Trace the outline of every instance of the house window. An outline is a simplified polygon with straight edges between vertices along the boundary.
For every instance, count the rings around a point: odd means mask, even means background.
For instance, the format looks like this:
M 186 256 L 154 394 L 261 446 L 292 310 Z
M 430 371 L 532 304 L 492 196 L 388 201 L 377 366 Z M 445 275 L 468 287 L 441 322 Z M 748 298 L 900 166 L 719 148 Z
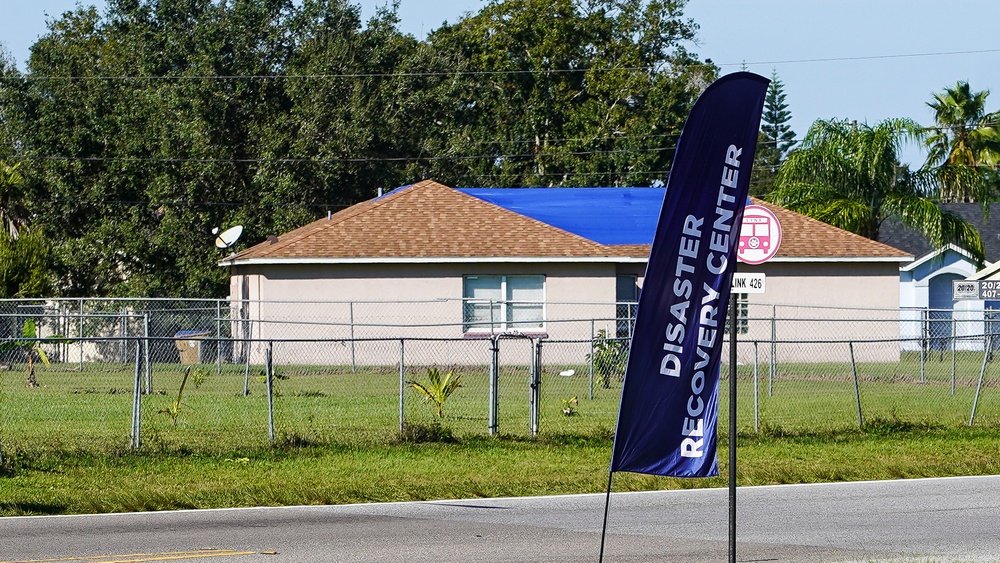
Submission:
M 544 330 L 544 275 L 532 275 L 504 276 L 498 275 L 465 276 L 463 280 L 463 330 L 468 333 L 495 333 L 511 331 L 528 332 L 538 332 Z
M 738 294 L 732 294 L 731 298 L 736 300 L 737 316 L 737 334 L 747 334 L 749 331 L 749 303 L 748 294 L 742 293 Z M 730 318 L 728 310 L 726 313 L 726 333 L 728 334 L 730 330 Z
M 636 275 L 618 275 L 616 279 L 616 338 L 630 338 L 634 329 L 635 317 L 639 292 Z

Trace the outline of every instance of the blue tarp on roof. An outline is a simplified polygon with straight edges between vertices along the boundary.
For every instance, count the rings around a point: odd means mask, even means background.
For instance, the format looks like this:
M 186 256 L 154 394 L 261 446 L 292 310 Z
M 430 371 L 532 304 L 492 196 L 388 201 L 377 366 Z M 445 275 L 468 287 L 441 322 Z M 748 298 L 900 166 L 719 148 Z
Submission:
M 665 188 L 646 187 L 612 188 L 595 187 L 591 188 L 456 188 L 461 192 L 602 244 L 651 244 L 665 193 Z

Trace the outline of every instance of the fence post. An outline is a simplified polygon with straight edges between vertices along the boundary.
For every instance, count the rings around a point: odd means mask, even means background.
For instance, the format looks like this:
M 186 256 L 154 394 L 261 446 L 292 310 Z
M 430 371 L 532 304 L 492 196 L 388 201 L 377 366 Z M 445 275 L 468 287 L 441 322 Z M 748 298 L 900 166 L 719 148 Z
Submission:
M 753 341 L 754 351 L 753 385 L 754 387 L 753 393 L 754 399 L 754 425 L 755 433 L 759 433 L 759 393 L 758 370 L 758 341 Z
M 269 441 L 273 444 L 275 440 L 274 418 L 273 397 L 273 342 L 269 340 L 265 353 L 265 376 L 267 397 L 268 413 L 268 427 Z
M 988 357 L 989 357 L 989 350 L 992 345 L 991 336 L 984 334 L 984 341 L 983 360 L 973 404 L 969 422 L 970 427 L 973 425 L 984 379 Z
M 494 335 L 490 337 L 491 347 L 491 358 L 489 380 L 489 398 L 488 431 L 490 436 L 495 436 L 498 431 L 498 404 L 499 398 L 498 394 L 499 382 L 499 335 Z
M 245 354 L 245 362 L 244 383 L 244 387 L 243 396 L 245 397 L 249 396 L 250 392 L 249 388 L 250 362 L 250 358 L 251 354 L 250 349 L 250 345 L 248 344 L 244 346 Z
M 352 300 L 349 304 L 349 321 L 350 327 L 351 349 L 351 372 L 356 373 L 356 359 L 355 336 L 354 309 L 354 304 Z
M 929 315 L 929 311 L 925 309 L 922 312 L 922 322 L 920 354 L 920 380 L 924 382 L 925 376 L 925 367 L 928 344 L 928 339 L 930 335 Z
M 957 324 L 953 310 L 952 315 L 952 327 L 951 350 L 951 394 L 954 395 L 956 390 L 956 350 L 958 334 L 957 333 Z
M 133 395 L 132 422 L 132 440 L 131 444 L 133 449 L 139 449 L 141 446 L 141 390 L 140 347 L 137 340 L 135 350 L 134 380 Z
M 405 339 L 400 339 L 399 344 L 399 433 L 402 437 L 404 433 L 404 404 L 405 380 L 405 358 L 404 353 L 405 343 Z
M 594 400 L 594 355 L 595 321 L 591 318 L 590 327 L 590 339 L 589 344 L 590 348 L 590 352 L 588 356 L 589 372 L 589 399 Z
M 79 368 L 81 374 L 84 369 L 84 343 L 83 339 L 84 335 L 84 302 L 83 298 L 79 298 L 79 340 L 80 344 L 79 351 L 80 349 Z
M 120 345 L 119 350 L 122 364 L 127 362 L 127 338 L 128 332 L 126 312 L 120 309 L 119 314 L 120 321 L 119 325 L 121 339 L 120 340 Z
M 143 346 L 144 354 L 145 388 L 146 394 L 150 394 L 152 391 L 150 356 L 150 326 L 148 313 L 144 313 L 144 333 Z
M 532 347 L 532 360 L 530 374 L 529 395 L 530 427 L 531 436 L 537 436 L 539 431 L 540 415 L 540 398 L 541 368 L 542 338 L 531 339 Z
M 853 342 L 849 342 L 850 357 L 853 375 L 855 389 L 859 428 L 863 426 L 862 409 L 860 398 L 860 394 L 859 381 L 853 347 Z
M 768 395 L 770 398 L 773 394 L 773 383 L 776 373 L 776 305 L 772 304 L 771 332 L 770 347 L 769 378 Z
M 222 358 L 222 343 L 221 332 L 222 320 L 221 316 L 222 306 L 222 299 L 217 300 L 216 331 L 216 345 L 217 367 L 217 374 L 221 374 Z

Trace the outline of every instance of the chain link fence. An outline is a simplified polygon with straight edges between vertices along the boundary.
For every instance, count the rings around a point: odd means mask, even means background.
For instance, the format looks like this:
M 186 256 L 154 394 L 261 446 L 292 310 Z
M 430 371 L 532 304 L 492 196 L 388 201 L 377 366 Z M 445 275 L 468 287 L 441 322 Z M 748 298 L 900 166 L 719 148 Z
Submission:
M 335 444 L 394 440 L 429 433 L 434 436 L 595 434 L 610 435 L 615 425 L 627 355 L 633 307 L 610 304 L 584 304 L 583 312 L 626 311 L 627 317 L 564 318 L 547 323 L 545 333 L 463 333 L 457 337 L 426 336 L 463 328 L 434 321 L 423 326 L 409 305 L 382 303 L 384 309 L 400 308 L 408 320 L 377 327 L 370 323 L 323 322 L 323 316 L 340 307 L 350 316 L 352 304 L 316 304 L 297 323 L 289 308 L 273 303 L 250 304 L 283 312 L 281 320 L 264 323 L 247 319 L 228 301 L 80 300 L 37 303 L 18 301 L 0 303 L 0 451 L 144 449 L 231 452 L 274 445 Z M 825 309 L 743 304 L 737 322 L 737 423 L 741 431 L 817 432 L 886 419 L 940 425 L 1000 425 L 995 363 L 999 341 L 992 312 Z M 728 384 L 720 385 L 720 426 L 728 427 Z M 449 394 L 421 393 L 448 378 L 461 380 Z M 724 363 L 721 380 L 728 381 L 731 371 Z M 571 303 L 547 309 L 573 311 Z M 26 386 L 30 371 L 39 387 Z M 721 358 L 729 359 L 728 336 Z

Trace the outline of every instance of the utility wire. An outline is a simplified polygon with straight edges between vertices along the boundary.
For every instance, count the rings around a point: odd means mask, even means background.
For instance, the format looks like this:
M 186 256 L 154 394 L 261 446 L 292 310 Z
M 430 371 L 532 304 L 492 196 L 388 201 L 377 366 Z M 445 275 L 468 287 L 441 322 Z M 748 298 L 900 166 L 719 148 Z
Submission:
M 577 151 L 550 153 L 493 154 L 471 155 L 380 157 L 304 158 L 188 158 L 168 157 L 164 158 L 152 157 L 89 157 L 55 156 L 11 155 L 0 156 L 0 160 L 64 161 L 85 162 L 158 163 L 192 163 L 215 164 L 225 163 L 240 164 L 303 164 L 307 163 L 322 164 L 397 163 L 453 161 L 488 159 L 497 160 L 514 160 L 534 158 L 539 156 L 552 157 L 579 157 L 597 155 L 652 153 L 674 150 L 672 147 L 654 147 L 641 149 Z
M 29 74 L 0 76 L 0 81 L 56 81 L 60 80 L 83 81 L 101 80 L 110 81 L 137 81 L 141 80 L 162 81 L 174 80 L 181 81 L 204 81 L 215 80 L 222 81 L 245 80 L 299 80 L 448 77 L 470 76 L 474 77 L 537 74 L 576 74 L 592 72 L 637 72 L 658 73 L 670 67 L 668 63 L 655 66 L 635 66 L 595 68 L 504 70 L 401 72 L 384 73 L 275 74 L 265 75 L 170 75 L 152 76 L 118 75 L 79 76 L 33 75 Z M 934 52 L 800 59 L 792 59 L 731 63 L 696 63 L 683 65 L 685 69 L 708 68 L 715 66 L 723 67 L 753 65 L 797 64 L 912 58 L 1000 53 L 1000 49 L 985 49 L 979 50 Z
M 658 139 L 671 142 L 668 146 L 618 149 L 575 150 L 566 152 L 462 154 L 388 157 L 288 157 L 266 158 L 224 158 L 168 157 L 93 156 L 47 155 L 36 155 L 12 153 L 0 155 L 0 160 L 106 162 L 135 163 L 274 164 L 347 164 L 461 161 L 484 159 L 503 160 L 536 158 L 540 156 L 549 157 L 583 157 L 595 155 L 609 155 L 651 153 L 674 150 L 681 133 L 663 133 L 640 135 L 614 135 L 586 138 L 558 138 L 545 140 L 548 149 L 559 149 L 558 144 L 619 142 Z M 535 139 L 464 141 L 463 146 L 537 145 L 539 141 Z M 758 142 L 758 146 L 770 146 L 801 143 L 804 139 L 800 137 L 789 140 L 766 139 Z M 965 125 L 942 126 L 920 126 L 923 131 L 941 131 L 971 128 Z M 974 124 L 973 129 L 1000 127 L 1000 120 Z M 447 147 L 442 147 L 442 151 L 447 151 Z
M 758 65 L 793 64 L 808 63 L 833 62 L 894 59 L 945 56 L 950 56 L 982 54 L 1000 53 L 1000 49 L 984 49 L 986 50 L 953 51 L 901 54 L 877 55 L 845 57 L 838 57 L 803 59 L 794 59 L 767 61 L 731 63 L 713 63 L 720 67 L 731 66 Z

